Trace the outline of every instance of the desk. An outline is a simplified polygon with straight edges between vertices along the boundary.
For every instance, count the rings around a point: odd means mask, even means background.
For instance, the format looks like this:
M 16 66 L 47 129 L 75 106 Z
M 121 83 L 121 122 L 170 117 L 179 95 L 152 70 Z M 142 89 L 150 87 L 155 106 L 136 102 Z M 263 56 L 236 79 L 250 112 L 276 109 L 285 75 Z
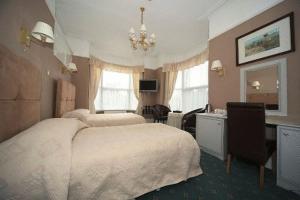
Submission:
M 299 194 L 300 194 L 300 116 L 290 116 L 286 117 L 278 116 L 266 116 L 266 125 L 272 125 L 276 128 L 277 150 L 277 185 L 286 189 L 291 190 Z M 227 116 L 209 113 L 198 113 L 196 116 L 196 139 L 201 149 L 223 160 L 226 158 L 227 144 Z
M 295 127 L 300 128 L 300 117 L 298 116 L 266 116 L 266 124 L 276 125 L 277 126 L 284 126 Z

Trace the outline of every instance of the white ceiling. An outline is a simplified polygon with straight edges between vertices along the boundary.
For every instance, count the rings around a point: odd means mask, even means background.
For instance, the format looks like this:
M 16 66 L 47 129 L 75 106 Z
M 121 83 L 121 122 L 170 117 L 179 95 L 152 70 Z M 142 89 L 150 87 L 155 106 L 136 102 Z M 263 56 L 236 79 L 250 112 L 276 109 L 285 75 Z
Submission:
M 131 26 L 138 30 L 140 26 L 140 14 L 139 7 L 143 5 L 146 9 L 144 19 L 149 34 L 153 32 L 157 35 L 157 44 L 154 50 L 150 54 L 151 57 L 180 57 L 180 55 L 187 55 L 191 52 L 194 53 L 206 46 L 208 41 L 208 21 L 207 17 L 210 13 L 223 4 L 227 0 L 153 0 L 151 1 L 143 0 L 55 0 L 55 8 L 56 18 L 61 26 L 66 36 L 76 38 L 84 41 L 88 41 L 91 46 L 99 52 L 114 57 L 118 57 L 132 59 L 137 56 L 131 49 L 128 37 L 128 31 Z
M 250 19 L 270 8 L 284 1 L 284 0 L 228 0 L 227 2 L 213 12 L 209 17 L 209 39 L 212 39 L 225 32 Z

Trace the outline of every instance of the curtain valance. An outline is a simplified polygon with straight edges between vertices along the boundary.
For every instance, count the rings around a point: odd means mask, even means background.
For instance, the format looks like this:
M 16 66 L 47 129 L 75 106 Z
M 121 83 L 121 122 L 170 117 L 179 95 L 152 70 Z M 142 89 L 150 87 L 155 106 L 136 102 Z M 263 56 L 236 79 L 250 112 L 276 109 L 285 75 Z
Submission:
M 90 65 L 94 67 L 100 68 L 104 70 L 116 72 L 125 73 L 139 73 L 144 72 L 144 67 L 142 66 L 130 66 L 120 65 L 116 64 L 108 63 L 97 58 L 93 56 L 91 56 L 90 59 Z
M 194 67 L 194 66 L 198 66 L 198 65 L 202 64 L 208 60 L 208 49 L 205 49 L 203 52 L 193 57 L 183 61 L 175 63 L 168 63 L 163 65 L 163 72 L 173 71 L 175 72 L 183 70 Z

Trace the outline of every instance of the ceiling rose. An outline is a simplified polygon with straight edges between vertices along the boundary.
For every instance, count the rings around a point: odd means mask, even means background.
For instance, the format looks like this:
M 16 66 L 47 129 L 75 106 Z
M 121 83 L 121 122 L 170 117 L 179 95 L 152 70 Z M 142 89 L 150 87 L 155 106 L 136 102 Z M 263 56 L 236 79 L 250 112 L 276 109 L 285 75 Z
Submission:
M 133 27 L 130 28 L 129 33 L 129 38 L 131 45 L 134 50 L 136 50 L 139 48 L 144 50 L 145 51 L 146 51 L 152 47 L 154 47 L 156 41 L 156 37 L 154 33 L 152 33 L 148 39 L 147 34 L 146 25 L 145 25 L 143 20 L 145 8 L 143 7 L 140 8 L 141 14 L 141 23 L 140 32 L 139 36 L 138 33 L 137 35 Z

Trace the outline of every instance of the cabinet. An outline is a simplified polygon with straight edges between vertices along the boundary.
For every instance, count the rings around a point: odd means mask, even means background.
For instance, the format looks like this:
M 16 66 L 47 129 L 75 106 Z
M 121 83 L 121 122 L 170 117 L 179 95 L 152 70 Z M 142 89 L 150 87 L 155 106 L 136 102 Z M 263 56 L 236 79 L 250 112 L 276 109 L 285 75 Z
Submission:
M 277 185 L 289 190 L 292 190 L 300 195 L 300 128 L 291 127 L 285 126 L 277 126 L 277 152 L 278 150 L 277 157 Z
M 226 139 L 226 115 L 225 117 L 221 115 L 217 114 L 203 113 L 205 114 L 196 114 L 196 140 L 201 149 L 206 152 L 222 160 L 224 160 L 226 157 L 227 144 Z

